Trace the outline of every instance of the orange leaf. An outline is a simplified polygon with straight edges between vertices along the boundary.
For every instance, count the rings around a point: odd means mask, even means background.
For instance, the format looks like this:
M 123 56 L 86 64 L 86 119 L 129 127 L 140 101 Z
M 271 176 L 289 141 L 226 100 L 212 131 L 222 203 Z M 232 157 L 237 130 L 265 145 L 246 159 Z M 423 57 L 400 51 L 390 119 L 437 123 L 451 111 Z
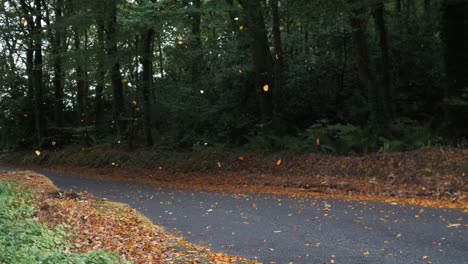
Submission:
M 277 159 L 276 165 L 279 166 L 282 164 L 282 160 L 280 158 L 278 161 Z

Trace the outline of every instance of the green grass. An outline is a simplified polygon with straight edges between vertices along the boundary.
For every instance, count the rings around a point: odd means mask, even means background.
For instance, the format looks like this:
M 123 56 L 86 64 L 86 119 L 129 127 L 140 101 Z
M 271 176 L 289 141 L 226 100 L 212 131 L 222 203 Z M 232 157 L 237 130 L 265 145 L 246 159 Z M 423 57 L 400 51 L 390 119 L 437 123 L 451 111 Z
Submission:
M 52 230 L 45 225 L 34 218 L 33 213 L 34 209 L 30 190 L 22 184 L 0 181 L 0 263 L 35 264 L 35 263 L 42 264 L 68 263 L 73 264 L 106 264 L 128 262 L 124 261 L 119 262 L 118 253 L 109 253 L 97 251 L 82 254 L 68 253 L 72 246 L 66 240 L 67 235 L 63 226 L 58 226 Z

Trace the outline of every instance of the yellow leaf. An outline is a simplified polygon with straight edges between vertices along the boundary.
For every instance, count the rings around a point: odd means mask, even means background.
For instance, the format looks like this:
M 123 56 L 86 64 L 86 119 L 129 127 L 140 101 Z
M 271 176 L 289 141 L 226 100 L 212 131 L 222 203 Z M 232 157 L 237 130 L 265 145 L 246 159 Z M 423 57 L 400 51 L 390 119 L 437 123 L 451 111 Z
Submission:
M 279 166 L 282 164 L 282 160 L 280 158 L 278 161 L 277 159 L 276 165 Z
M 369 252 L 367 251 L 363 253 L 364 256 L 368 256 L 369 254 Z
M 397 238 L 401 238 L 401 236 L 402 236 L 399 232 L 396 237 Z
M 39 156 L 41 155 L 41 151 L 40 150 L 36 150 L 35 153 L 38 157 Z
M 266 85 L 264 85 L 263 88 L 264 92 L 268 92 L 269 90 L 270 89 L 268 84 Z
M 240 26 L 240 28 L 238 29 L 243 30 L 244 28 L 244 26 Z

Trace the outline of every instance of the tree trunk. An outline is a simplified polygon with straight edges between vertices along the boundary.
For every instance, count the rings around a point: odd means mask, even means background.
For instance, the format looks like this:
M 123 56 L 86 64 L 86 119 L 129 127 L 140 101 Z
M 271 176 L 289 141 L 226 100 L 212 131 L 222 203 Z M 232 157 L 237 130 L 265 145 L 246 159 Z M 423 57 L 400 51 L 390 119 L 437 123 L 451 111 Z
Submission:
M 52 48 L 54 71 L 53 83 L 55 100 L 54 105 L 54 116 L 55 122 L 57 127 L 64 127 L 63 112 L 64 106 L 63 75 L 63 43 L 64 42 L 63 31 L 60 25 L 56 25 L 55 29 L 55 33 L 53 36 L 52 44 Z M 56 0 L 55 13 L 55 18 L 56 24 L 61 22 L 62 17 L 63 19 L 63 0 Z
M 42 137 L 46 135 L 46 119 L 44 113 L 43 88 L 43 84 L 42 69 L 43 65 L 42 46 L 42 17 L 41 10 L 42 12 L 41 0 L 34 0 L 35 8 L 35 21 L 33 39 L 34 37 L 34 60 L 33 75 L 34 97 L 35 124 L 36 130 L 36 135 L 38 143 L 40 145 Z
M 97 30 L 97 43 L 99 49 L 97 57 L 97 77 L 96 84 L 95 107 L 96 117 L 95 124 L 97 131 L 102 131 L 103 127 L 104 117 L 104 111 L 102 99 L 105 85 L 105 77 L 104 60 L 105 54 L 103 51 L 105 50 L 104 35 L 105 26 L 103 21 L 98 21 Z
M 274 91 L 276 92 L 280 91 L 281 87 L 282 74 L 283 62 L 283 56 L 281 36 L 280 23 L 280 18 L 278 10 L 278 0 L 271 0 L 272 18 L 273 23 L 272 27 L 273 35 L 273 39 L 275 51 L 275 55 L 274 70 L 273 69 L 274 75 Z
M 126 125 L 124 119 L 123 121 L 123 116 L 125 112 L 124 99 L 122 79 L 119 60 L 117 54 L 118 50 L 117 43 L 117 0 L 111 0 L 110 13 L 110 20 L 108 24 L 108 42 L 110 47 L 108 53 L 109 57 L 113 60 L 111 70 L 112 89 L 113 101 L 113 121 L 116 128 L 117 135 L 118 137 L 122 136 L 126 129 Z
M 352 30 L 352 36 L 356 51 L 356 57 L 359 75 L 359 78 L 364 88 L 368 95 L 369 115 L 369 124 L 376 138 L 384 131 L 385 123 L 384 125 L 385 120 L 382 108 L 382 103 L 380 90 L 374 83 L 369 61 L 368 43 L 366 31 L 367 23 L 362 17 L 365 12 L 366 11 L 359 8 L 354 10 L 350 22 Z
M 77 94 L 76 92 L 77 108 L 78 120 L 79 126 L 86 126 L 87 124 L 86 107 L 87 109 L 86 102 L 86 81 L 85 74 L 84 70 L 82 66 L 82 59 L 76 59 L 76 82 Z M 81 42 L 79 32 L 76 28 L 75 31 L 74 38 L 75 50 L 76 54 L 80 54 L 81 48 Z M 76 55 L 79 56 L 81 55 Z
M 247 29 L 250 36 L 252 56 L 254 65 L 255 83 L 254 92 L 257 94 L 260 108 L 260 120 L 263 124 L 269 122 L 272 118 L 273 114 L 272 91 L 272 59 L 268 43 L 267 30 L 266 30 L 262 7 L 261 0 L 250 0 L 246 1 L 239 1 L 245 10 L 247 15 Z
M 376 29 L 378 33 L 379 37 L 379 46 L 381 53 L 381 68 L 383 92 L 382 91 L 383 98 L 382 102 L 383 114 L 386 116 L 382 117 L 386 119 L 390 119 L 393 115 L 392 97 L 390 69 L 390 60 L 389 53 L 388 36 L 387 29 L 385 21 L 384 6 L 384 2 L 380 2 L 376 8 L 373 13 Z
M 143 115 L 143 125 L 146 142 L 146 146 L 153 146 L 153 140 L 151 130 L 151 107 L 150 94 L 152 85 L 153 75 L 153 66 L 152 68 L 153 60 L 153 56 L 154 30 L 150 28 L 142 37 L 144 40 L 144 49 L 142 58 L 143 74 L 143 86 L 142 93 L 144 102 Z
M 468 114 L 467 107 L 459 106 L 450 103 L 451 99 L 460 98 L 468 92 L 465 90 L 468 86 L 468 25 L 468 3 L 463 0 L 447 0 L 443 3 L 442 32 L 442 36 L 445 46 L 445 63 L 447 84 L 444 93 L 444 104 L 445 120 L 446 124 L 460 126 L 468 130 L 468 125 L 466 125 L 466 115 Z M 466 130 L 461 132 L 466 134 Z M 454 124 L 458 122 L 463 124 Z

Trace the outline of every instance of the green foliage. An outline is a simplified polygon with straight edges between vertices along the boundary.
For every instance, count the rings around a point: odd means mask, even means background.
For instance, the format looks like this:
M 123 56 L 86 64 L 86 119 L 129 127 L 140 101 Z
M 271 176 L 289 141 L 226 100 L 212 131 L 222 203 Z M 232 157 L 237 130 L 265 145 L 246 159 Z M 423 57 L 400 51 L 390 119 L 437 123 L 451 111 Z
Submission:
M 204 0 L 198 8 L 190 1 L 161 0 L 121 1 L 103 1 L 80 0 L 64 1 L 63 18 L 55 15 L 57 2 L 47 1 L 43 4 L 44 30 L 40 36 L 44 49 L 43 77 L 44 116 L 50 130 L 38 141 L 35 130 L 34 95 L 26 65 L 27 46 L 37 38 L 30 26 L 17 23 L 34 9 L 33 1 L 25 2 L 31 8 L 23 10 L 18 0 L 13 0 L 0 14 L 0 46 L 4 51 L 0 56 L 0 150 L 7 151 L 40 147 L 47 148 L 47 142 L 59 140 L 59 149 L 70 144 L 79 149 L 99 144 L 115 147 L 117 139 L 132 147 L 144 147 L 143 113 L 149 112 L 151 133 L 158 150 L 197 151 L 206 143 L 227 147 L 245 147 L 265 151 L 288 150 L 295 152 L 317 151 L 339 153 L 408 149 L 434 143 L 433 138 L 439 136 L 465 138 L 467 134 L 464 120 L 468 107 L 466 86 L 449 91 L 449 83 L 460 83 L 448 79 L 450 67 L 446 67 L 447 47 L 444 43 L 444 1 L 412 1 L 397 7 L 401 1 L 384 1 L 384 20 L 389 60 L 389 81 L 383 71 L 383 53 L 380 41 L 381 34 L 373 14 L 381 1 L 376 0 L 354 1 L 330 0 L 283 0 L 279 7 L 283 59 L 278 88 L 270 84 L 273 99 L 274 119 L 286 124 L 258 134 L 261 108 L 259 92 L 255 90 L 256 69 L 250 28 L 251 14 L 237 1 Z M 360 78 L 358 58 L 350 17 L 362 19 L 365 46 L 368 52 L 372 92 L 366 91 Z M 124 101 L 119 118 L 129 124 L 127 131 L 118 136 L 112 110 L 115 106 L 111 78 L 112 66 L 118 62 L 123 80 Z M 144 104 L 142 66 L 145 35 L 150 29 L 154 31 L 151 47 L 152 74 L 148 109 Z M 56 98 L 54 81 L 57 58 L 62 58 L 64 104 L 64 124 L 58 127 L 55 115 Z M 86 93 L 84 102 L 87 116 L 84 123 L 78 113 L 77 78 L 78 66 L 85 72 Z M 267 46 L 274 48 L 272 11 L 269 1 L 252 0 L 261 4 L 266 32 Z M 96 167 L 114 162 L 114 158 L 93 156 Z M 102 80 L 104 85 L 102 93 L 102 111 L 98 113 L 97 86 Z M 114 20 L 111 6 L 116 3 L 116 32 L 110 35 L 109 22 Z M 453 54 L 464 59 L 467 53 L 461 48 Z M 85 157 L 81 156 L 69 164 L 83 164 Z M 54 38 L 60 32 L 63 43 L 55 43 Z M 117 163 L 124 164 L 128 157 L 117 157 Z M 324 144 L 317 146 L 313 141 L 319 136 Z M 411 133 L 423 133 L 421 137 L 410 138 Z M 371 122 L 379 135 L 370 133 Z M 33 157 L 35 161 L 46 162 L 46 158 Z M 260 73 L 273 80 L 274 74 Z M 460 32 L 467 25 L 459 22 Z M 272 48 L 267 56 L 276 57 Z M 98 128 L 97 116 L 103 117 Z M 81 47 L 74 45 L 77 39 Z M 109 150 L 109 156 L 117 156 Z M 116 45 L 117 51 L 109 50 Z
M 67 234 L 62 226 L 58 226 L 52 230 L 45 225 L 37 221 L 33 214 L 33 207 L 30 192 L 27 188 L 22 185 L 4 181 L 0 181 L 0 224 L 0 263 L 23 263 L 27 264 L 32 263 L 50 264 L 61 263 L 94 264 L 129 263 L 125 261 L 119 262 L 118 253 L 94 252 L 83 254 L 67 253 L 71 247 L 66 241 Z
M 321 120 L 321 121 L 313 125 L 306 130 L 309 139 L 313 141 L 320 140 L 320 144 L 318 147 L 320 151 L 343 154 L 352 152 L 357 153 L 361 153 L 369 150 L 373 145 L 371 141 L 371 138 L 367 130 L 361 128 L 350 124 L 330 124 L 328 120 Z

